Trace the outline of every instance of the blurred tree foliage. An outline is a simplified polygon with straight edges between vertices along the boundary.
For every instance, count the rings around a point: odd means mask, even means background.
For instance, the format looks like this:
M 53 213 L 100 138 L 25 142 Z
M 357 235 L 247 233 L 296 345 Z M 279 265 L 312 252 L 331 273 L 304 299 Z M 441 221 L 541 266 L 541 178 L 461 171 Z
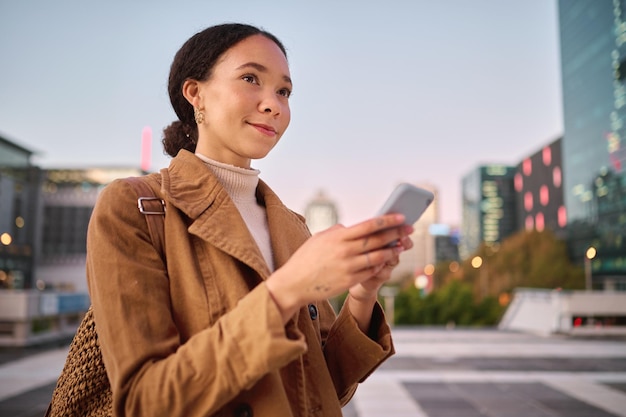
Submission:
M 489 294 L 496 295 L 505 292 L 510 292 L 515 288 L 521 287 L 536 288 L 548 288 L 579 289 L 584 288 L 584 272 L 582 267 L 572 264 L 569 258 L 565 242 L 556 238 L 553 232 L 546 230 L 541 232 L 534 230 L 530 231 L 521 231 L 505 239 L 499 247 L 481 246 L 477 255 L 483 257 L 484 263 L 481 268 L 485 268 L 488 284 Z M 481 272 L 474 270 L 474 278 Z
M 503 309 L 494 297 L 487 297 L 480 301 L 476 301 L 470 284 L 458 281 L 452 281 L 440 289 L 432 292 L 423 298 L 420 291 L 412 285 L 399 292 L 395 300 L 395 324 L 436 325 L 485 326 L 496 325 L 502 314 Z
M 584 272 L 582 267 L 572 264 L 568 256 L 566 244 L 548 230 L 540 232 L 534 231 L 521 231 L 507 238 L 498 246 L 481 245 L 477 252 L 461 263 L 443 262 L 436 265 L 433 277 L 433 290 L 425 297 L 413 284 L 413 278 L 406 278 L 395 301 L 395 322 L 399 324 L 443 325 L 452 323 L 465 326 L 493 325 L 498 322 L 511 298 L 512 291 L 516 288 L 545 288 L 580 289 L 584 288 Z M 472 267 L 471 261 L 476 255 L 483 259 L 479 268 Z

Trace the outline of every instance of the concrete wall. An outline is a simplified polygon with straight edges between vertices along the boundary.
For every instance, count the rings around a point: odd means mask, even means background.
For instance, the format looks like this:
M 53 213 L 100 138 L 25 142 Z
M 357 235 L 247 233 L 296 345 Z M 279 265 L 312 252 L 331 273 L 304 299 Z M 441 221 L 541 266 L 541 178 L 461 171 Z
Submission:
M 626 317 L 626 292 L 592 291 L 567 291 L 521 288 L 515 290 L 513 299 L 499 324 L 499 328 L 505 330 L 517 330 L 542 334 L 559 333 L 582 333 L 592 331 L 596 333 L 626 334 L 626 326 L 608 326 L 593 318 L 611 316 L 621 316 Z M 573 326 L 575 317 L 583 317 L 588 323 L 582 326 Z

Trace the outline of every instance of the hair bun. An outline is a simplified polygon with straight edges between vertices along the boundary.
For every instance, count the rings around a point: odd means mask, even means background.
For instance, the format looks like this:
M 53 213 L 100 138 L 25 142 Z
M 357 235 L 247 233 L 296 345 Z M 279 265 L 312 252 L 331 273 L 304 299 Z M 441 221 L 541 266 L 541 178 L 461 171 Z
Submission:
M 178 120 L 173 122 L 163 130 L 163 137 L 162 142 L 165 153 L 173 157 L 177 155 L 180 149 L 185 149 L 191 152 L 195 152 L 197 141 L 198 132 L 197 131 L 197 127 L 185 124 Z

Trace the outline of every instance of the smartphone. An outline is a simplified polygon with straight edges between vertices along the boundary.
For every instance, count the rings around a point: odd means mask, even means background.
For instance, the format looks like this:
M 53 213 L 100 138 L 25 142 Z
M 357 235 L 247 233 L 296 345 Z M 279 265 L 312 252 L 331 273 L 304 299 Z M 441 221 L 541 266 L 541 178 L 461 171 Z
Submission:
M 427 190 L 412 185 L 407 183 L 401 183 L 394 189 L 384 204 L 378 212 L 376 216 L 393 213 L 402 213 L 405 217 L 405 224 L 412 225 L 419 219 L 434 199 L 434 194 Z

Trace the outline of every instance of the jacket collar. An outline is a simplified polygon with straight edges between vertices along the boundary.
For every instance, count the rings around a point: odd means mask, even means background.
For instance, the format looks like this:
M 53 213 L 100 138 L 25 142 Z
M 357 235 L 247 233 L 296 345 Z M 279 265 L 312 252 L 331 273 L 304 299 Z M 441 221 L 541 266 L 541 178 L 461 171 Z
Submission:
M 173 158 L 168 168 L 161 170 L 163 195 L 166 201 L 180 210 L 193 221 L 188 231 L 253 268 L 264 279 L 268 277 L 270 272 L 257 245 L 235 205 L 217 179 L 198 157 L 182 149 L 177 156 Z M 257 192 L 257 200 L 266 207 L 275 267 L 280 268 L 292 254 L 310 235 L 302 217 L 289 210 L 263 181 L 259 181 Z
M 266 207 L 275 266 L 277 268 L 281 267 L 300 246 L 310 237 L 310 233 L 306 225 L 304 217 L 288 209 L 264 181 L 261 180 L 257 188 L 257 200 Z

